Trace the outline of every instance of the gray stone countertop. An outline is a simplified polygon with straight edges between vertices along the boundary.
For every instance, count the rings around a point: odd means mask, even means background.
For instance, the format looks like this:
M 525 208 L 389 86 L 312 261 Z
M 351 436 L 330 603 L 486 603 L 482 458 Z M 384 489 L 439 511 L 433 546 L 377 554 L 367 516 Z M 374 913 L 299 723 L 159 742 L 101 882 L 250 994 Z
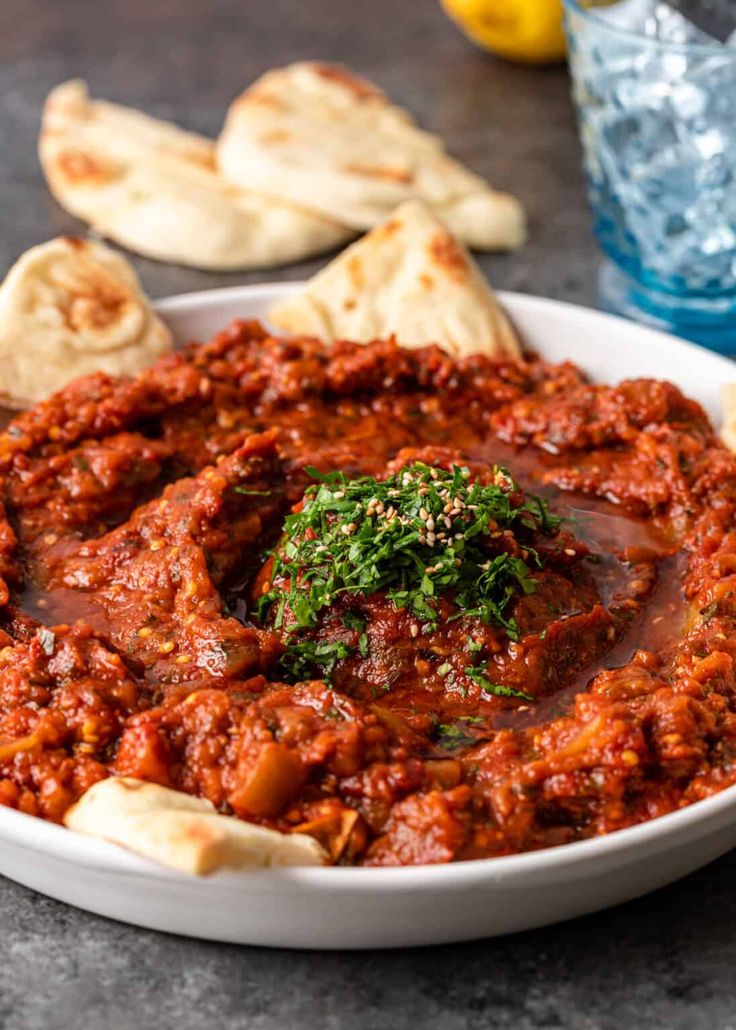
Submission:
M 654 1028 L 736 1030 L 736 859 L 732 854 L 666 890 L 635 903 L 559 926 L 486 942 L 401 952 L 305 953 L 217 945 L 147 932 L 75 911 L 0 878 L 0 1027 L 4 1030 L 147 1030 L 151 1028 L 243 1030 L 478 1030 L 482 1028 L 592 1030 Z M 343 60 L 372 77 L 446 138 L 451 150 L 496 184 L 520 195 L 530 214 L 530 243 L 519 255 L 482 257 L 481 263 L 494 285 L 585 303 L 594 303 L 597 253 L 589 232 L 567 80 L 563 69 L 526 69 L 505 64 L 474 49 L 448 24 L 434 0 L 267 0 L 130 0 L 105 4 L 88 0 L 0 0 L 0 274 L 26 248 L 56 234 L 84 231 L 48 198 L 34 153 L 40 106 L 49 88 L 66 77 L 83 76 L 97 95 L 136 105 L 202 132 L 217 133 L 228 100 L 267 67 L 304 57 Z M 261 280 L 260 275 L 215 275 L 134 259 L 143 282 L 153 296 Z M 267 279 L 304 277 L 320 265 L 314 262 L 266 274 Z

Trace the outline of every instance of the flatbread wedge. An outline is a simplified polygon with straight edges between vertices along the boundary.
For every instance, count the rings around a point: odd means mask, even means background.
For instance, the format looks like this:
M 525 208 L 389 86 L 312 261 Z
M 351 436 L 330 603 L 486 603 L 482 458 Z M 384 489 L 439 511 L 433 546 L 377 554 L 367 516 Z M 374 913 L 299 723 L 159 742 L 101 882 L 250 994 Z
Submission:
M 392 216 L 338 256 L 299 291 L 277 304 L 269 314 L 269 320 L 278 328 L 294 334 L 316 336 L 328 343 L 341 338 L 363 343 L 392 336 L 404 347 L 417 347 L 436 342 L 457 358 L 478 352 L 494 356 L 519 356 L 521 351 L 516 333 L 475 262 L 427 206 L 417 200 L 402 205 Z
M 732 451 L 736 453 L 736 383 L 730 383 L 724 385 L 721 390 L 721 403 L 722 417 L 721 438 L 725 445 Z
M 91 100 L 85 83 L 74 79 L 55 88 L 45 102 L 38 151 L 49 189 L 61 206 L 105 236 L 144 256 L 199 268 L 217 270 L 271 267 L 295 261 L 339 247 L 352 237 L 351 231 L 323 216 L 294 205 L 244 191 L 222 180 L 215 169 L 214 145 L 210 140 L 129 108 L 99 100 Z
M 97 371 L 118 375 L 135 375 L 173 347 L 172 333 L 153 311 L 141 288 L 137 275 L 126 259 L 102 244 L 62 236 L 28 250 L 11 269 L 0 287 L 0 399 L 5 406 L 23 407 L 41 399 L 74 378 Z
M 314 837 L 299 833 L 285 834 L 217 813 L 211 802 L 178 791 L 132 778 L 113 777 L 96 783 L 65 814 L 64 823 L 70 829 L 83 834 L 108 840 L 155 862 L 191 875 L 205 875 L 219 869 L 249 869 L 272 866 L 327 864 L 327 855 Z
M 448 155 L 440 138 L 420 129 L 407 111 L 395 105 L 373 84 L 342 67 L 315 62 L 301 62 L 267 72 L 232 103 L 217 145 L 217 162 L 224 177 L 241 187 L 260 190 L 309 207 L 358 230 L 369 229 L 387 217 L 400 204 L 415 197 L 424 200 L 466 244 L 479 249 L 514 249 L 522 244 L 526 233 L 523 208 L 513 196 L 492 189 L 488 183 Z

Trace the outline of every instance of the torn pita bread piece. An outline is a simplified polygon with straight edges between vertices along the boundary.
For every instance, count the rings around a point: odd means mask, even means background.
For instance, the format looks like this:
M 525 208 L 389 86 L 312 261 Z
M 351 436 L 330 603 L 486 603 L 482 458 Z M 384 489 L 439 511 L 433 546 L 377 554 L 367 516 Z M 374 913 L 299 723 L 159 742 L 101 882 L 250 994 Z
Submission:
M 241 187 L 259 190 L 305 205 L 358 230 L 367 230 L 385 219 L 401 202 L 420 197 L 440 215 L 450 230 L 470 246 L 480 249 L 515 249 L 525 239 L 525 216 L 521 204 L 512 196 L 492 189 L 488 183 L 448 155 L 440 138 L 420 129 L 407 111 L 393 104 L 377 87 L 342 67 L 313 62 L 301 62 L 267 72 L 232 103 L 217 145 L 218 164 L 223 176 Z
M 278 328 L 296 335 L 313 335 L 328 343 L 343 338 L 362 343 L 394 336 L 401 345 L 414 348 L 436 342 L 456 358 L 479 352 L 492 356 L 519 357 L 521 350 L 517 335 L 483 275 L 470 256 L 423 203 L 411 201 L 401 206 L 390 218 L 340 254 L 300 290 L 273 307 L 268 319 Z
M 722 415 L 721 438 L 724 444 L 732 451 L 736 454 L 736 383 L 730 383 L 722 386 L 721 391 L 721 407 Z
M 115 843 L 155 862 L 191 875 L 205 875 L 220 869 L 244 870 L 265 867 L 327 864 L 327 856 L 319 843 L 311 836 L 299 833 L 285 834 L 218 813 L 209 801 L 138 779 L 114 777 L 97 782 L 65 813 L 64 823 L 71 830 Z
M 135 375 L 173 347 L 172 333 L 153 311 L 128 260 L 99 243 L 61 236 L 28 250 L 11 269 L 0 287 L 0 399 L 6 406 L 23 407 L 42 399 L 74 378 L 99 370 L 115 375 Z
M 300 260 L 341 246 L 355 234 L 325 217 L 289 203 L 246 192 L 224 181 L 217 173 L 212 141 L 129 108 L 99 100 L 91 100 L 85 83 L 74 79 L 55 88 L 46 99 L 39 142 L 39 155 L 49 188 L 60 205 L 103 235 L 146 257 L 211 270 L 263 268 Z

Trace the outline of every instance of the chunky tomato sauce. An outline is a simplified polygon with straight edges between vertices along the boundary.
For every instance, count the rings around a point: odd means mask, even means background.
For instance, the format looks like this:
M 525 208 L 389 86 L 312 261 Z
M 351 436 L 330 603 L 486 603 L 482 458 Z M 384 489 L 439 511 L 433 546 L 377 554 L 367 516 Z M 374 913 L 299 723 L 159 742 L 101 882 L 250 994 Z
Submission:
M 667 383 L 633 379 L 616 387 L 591 386 L 574 366 L 473 358 L 455 361 L 436 348 L 407 352 L 386 341 L 367 346 L 272 339 L 255 324 L 240 322 L 211 341 L 165 358 L 135 382 L 95 376 L 77 382 L 13 421 L 0 438 L 3 507 L 0 532 L 0 803 L 55 821 L 88 787 L 110 774 L 134 776 L 206 797 L 226 814 L 319 838 L 336 863 L 376 865 L 432 863 L 513 853 L 578 840 L 641 822 L 712 794 L 736 781 L 736 531 L 736 460 L 721 446 L 700 407 Z M 519 590 L 507 604 L 518 633 L 471 615 L 450 617 L 451 598 L 438 597 L 439 622 L 430 624 L 383 592 L 336 600 L 310 632 L 310 645 L 330 652 L 329 670 L 295 683 L 283 674 L 288 638 L 272 616 L 258 618 L 255 602 L 271 583 L 267 557 L 312 480 L 306 469 L 383 478 L 415 460 L 440 468 L 467 467 L 471 478 L 488 483 L 503 465 L 523 489 L 543 496 L 563 525 L 550 539 L 529 538 L 543 558 L 528 592 Z M 530 543 L 508 531 L 492 546 L 525 555 Z

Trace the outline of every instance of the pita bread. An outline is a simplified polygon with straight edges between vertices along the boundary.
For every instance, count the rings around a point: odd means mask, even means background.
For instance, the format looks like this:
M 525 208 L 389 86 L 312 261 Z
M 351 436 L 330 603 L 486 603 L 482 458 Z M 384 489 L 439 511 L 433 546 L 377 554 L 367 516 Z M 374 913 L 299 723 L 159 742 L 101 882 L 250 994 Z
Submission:
M 241 190 L 223 181 L 216 172 L 212 141 L 128 108 L 98 100 L 91 101 L 85 83 L 75 80 L 60 85 L 50 93 L 45 105 L 39 144 L 40 158 L 50 191 L 64 208 L 92 226 L 96 231 L 147 257 L 213 270 L 257 268 L 285 264 L 335 248 L 351 238 L 352 232 L 314 212 Z
M 416 200 L 401 206 L 390 219 L 344 251 L 303 288 L 277 305 L 269 314 L 270 321 L 279 328 L 295 334 L 316 336 L 328 343 L 341 338 L 363 343 L 394 336 L 401 345 L 414 348 L 436 342 L 457 358 L 477 352 L 518 357 L 521 350 L 514 330 L 476 264 L 427 207 Z
M 137 779 L 112 777 L 96 783 L 65 814 L 64 823 L 70 829 L 83 834 L 108 840 L 156 862 L 188 874 L 205 875 L 221 868 L 244 869 L 271 866 L 300 865 L 321 865 L 327 862 L 326 853 L 314 838 L 305 834 L 285 834 L 217 813 L 213 805 L 206 800 Z
M 301 62 L 266 73 L 232 103 L 217 145 L 217 158 L 222 175 L 239 186 L 264 191 L 307 206 L 356 229 L 367 230 L 386 218 L 401 202 L 420 197 L 442 217 L 449 229 L 466 243 L 480 249 L 514 249 L 525 239 L 524 211 L 516 199 L 494 189 L 447 154 L 439 137 L 420 130 L 409 113 L 391 102 L 376 86 L 343 68 L 314 62 Z
M 99 370 L 112 374 L 134 375 L 154 362 L 157 357 L 173 348 L 172 336 L 166 325 L 155 315 L 132 267 L 121 255 L 100 244 L 62 236 L 29 250 L 16 262 L 0 287 L 0 398 L 4 404 L 21 408 L 41 399 L 74 378 Z
M 722 417 L 721 438 L 724 444 L 732 451 L 736 453 L 736 383 L 726 384 L 721 388 L 721 401 Z

